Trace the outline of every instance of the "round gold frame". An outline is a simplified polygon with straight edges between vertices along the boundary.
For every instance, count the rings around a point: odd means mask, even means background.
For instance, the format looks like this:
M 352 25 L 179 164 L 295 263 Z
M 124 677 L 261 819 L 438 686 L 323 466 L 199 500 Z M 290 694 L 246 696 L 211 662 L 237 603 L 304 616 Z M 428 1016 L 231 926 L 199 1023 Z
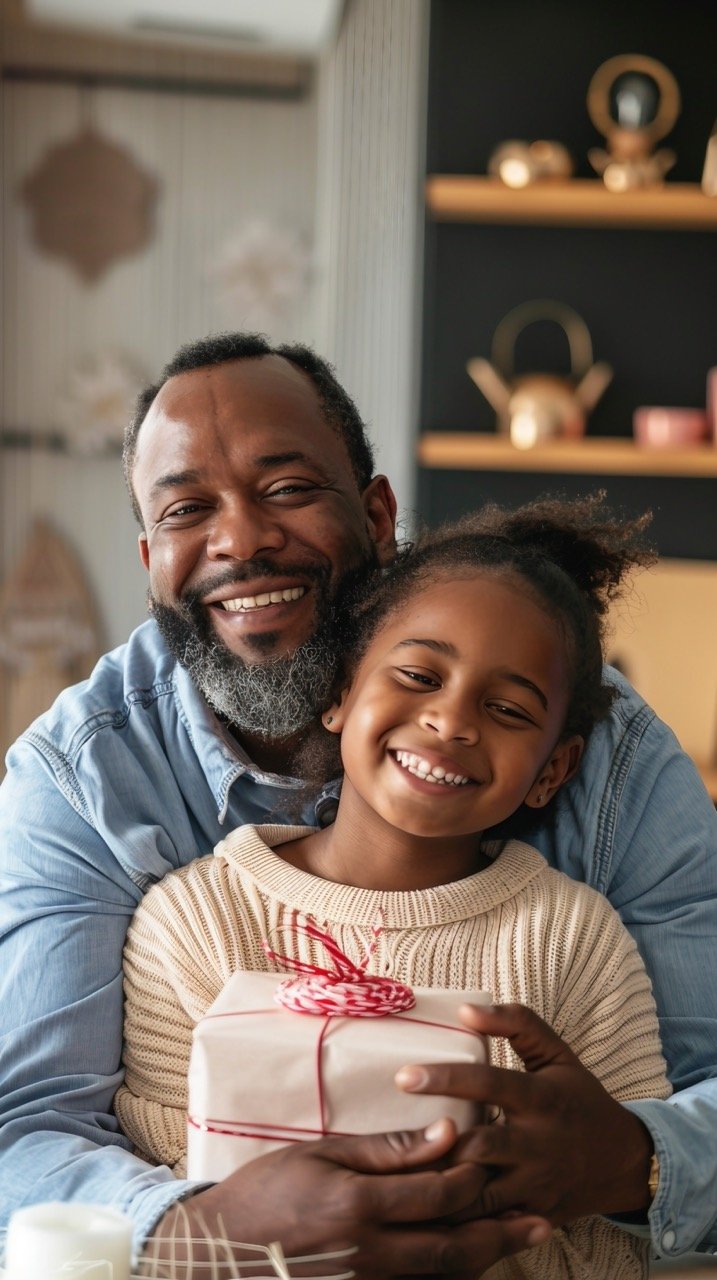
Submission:
M 590 117 L 596 128 L 606 137 L 620 127 L 610 114 L 609 103 L 610 89 L 621 74 L 631 71 L 647 74 L 656 82 L 659 93 L 657 113 L 653 121 L 641 128 L 641 132 L 653 143 L 664 136 L 672 129 L 680 112 L 681 100 L 678 84 L 671 72 L 661 63 L 647 56 L 626 54 L 610 58 L 597 69 L 589 85 L 587 95 L 587 106 Z

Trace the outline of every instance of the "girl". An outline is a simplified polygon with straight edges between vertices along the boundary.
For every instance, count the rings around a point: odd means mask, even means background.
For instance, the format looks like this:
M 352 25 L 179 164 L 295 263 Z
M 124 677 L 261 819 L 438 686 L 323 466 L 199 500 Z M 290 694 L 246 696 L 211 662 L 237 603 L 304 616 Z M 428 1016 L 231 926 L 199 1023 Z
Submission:
M 322 964 L 309 939 L 285 932 L 298 913 L 317 919 L 352 959 L 363 956 L 379 912 L 384 924 L 369 968 L 416 986 L 489 990 L 497 1003 L 521 1001 L 550 1023 L 617 1099 L 668 1095 L 650 986 L 634 944 L 610 906 L 594 891 L 551 870 L 536 851 L 522 843 L 490 840 L 489 831 L 523 805 L 543 808 L 577 768 L 590 728 L 609 708 L 614 692 L 602 682 L 602 631 L 607 607 L 631 568 L 651 558 L 639 546 L 646 519 L 621 524 L 602 511 L 600 495 L 571 504 L 546 500 L 507 514 L 494 506 L 421 538 L 382 573 L 363 582 L 345 604 L 345 655 L 339 693 L 322 721 L 340 747 L 344 778 L 335 824 L 322 830 L 282 827 L 239 828 L 206 857 L 171 875 L 147 894 L 133 921 L 125 954 L 126 1080 L 116 1097 L 117 1118 L 143 1155 L 183 1173 L 186 1148 L 186 1080 L 193 1028 L 234 970 L 270 970 L 261 939 L 280 936 L 297 959 Z M 648 1246 L 602 1219 L 589 1217 L 555 1233 L 549 1243 L 497 1266 L 490 1276 L 627 1278 L 646 1275 Z M 490 1059 L 498 1066 L 523 1067 L 507 1043 L 493 1041 Z

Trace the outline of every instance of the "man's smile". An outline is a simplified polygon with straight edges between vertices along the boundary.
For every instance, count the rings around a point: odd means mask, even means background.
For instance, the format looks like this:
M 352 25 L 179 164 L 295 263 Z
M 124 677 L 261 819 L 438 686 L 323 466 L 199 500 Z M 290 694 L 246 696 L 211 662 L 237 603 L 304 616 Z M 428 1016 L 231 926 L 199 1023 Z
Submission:
M 229 612 L 244 612 L 264 608 L 270 605 L 286 603 L 300 599 L 306 593 L 306 587 L 298 586 L 280 590 L 274 589 L 269 592 L 263 592 L 257 595 L 243 595 L 217 602 L 220 607 Z

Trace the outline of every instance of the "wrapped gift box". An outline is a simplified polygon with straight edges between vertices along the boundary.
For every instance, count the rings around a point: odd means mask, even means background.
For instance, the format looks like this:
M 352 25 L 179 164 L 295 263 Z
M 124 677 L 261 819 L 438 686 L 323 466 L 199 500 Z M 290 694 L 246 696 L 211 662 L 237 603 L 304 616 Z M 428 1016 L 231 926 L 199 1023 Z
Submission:
M 246 972 L 234 974 L 194 1031 L 189 1077 L 188 1134 L 188 1178 L 200 1180 L 220 1180 L 245 1163 L 287 1143 L 318 1138 L 326 1134 L 352 1134 L 423 1128 L 441 1116 L 450 1115 L 461 1132 L 476 1121 L 475 1105 L 464 1100 L 405 1093 L 394 1084 L 395 1071 L 409 1063 L 448 1062 L 481 1063 L 488 1060 L 484 1040 L 461 1025 L 457 1010 L 463 1002 L 490 1003 L 489 993 L 414 988 L 415 1008 L 383 1017 L 329 1017 L 293 1012 L 274 1003 L 281 974 Z

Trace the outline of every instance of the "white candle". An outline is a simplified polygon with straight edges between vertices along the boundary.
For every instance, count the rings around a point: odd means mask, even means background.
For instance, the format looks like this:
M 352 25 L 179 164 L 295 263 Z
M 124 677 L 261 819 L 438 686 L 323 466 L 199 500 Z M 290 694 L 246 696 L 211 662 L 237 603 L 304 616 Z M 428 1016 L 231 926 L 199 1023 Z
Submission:
M 132 1236 L 132 1223 L 126 1216 L 110 1208 L 79 1204 L 48 1203 L 18 1210 L 11 1216 L 7 1232 L 4 1280 L 129 1280 Z

